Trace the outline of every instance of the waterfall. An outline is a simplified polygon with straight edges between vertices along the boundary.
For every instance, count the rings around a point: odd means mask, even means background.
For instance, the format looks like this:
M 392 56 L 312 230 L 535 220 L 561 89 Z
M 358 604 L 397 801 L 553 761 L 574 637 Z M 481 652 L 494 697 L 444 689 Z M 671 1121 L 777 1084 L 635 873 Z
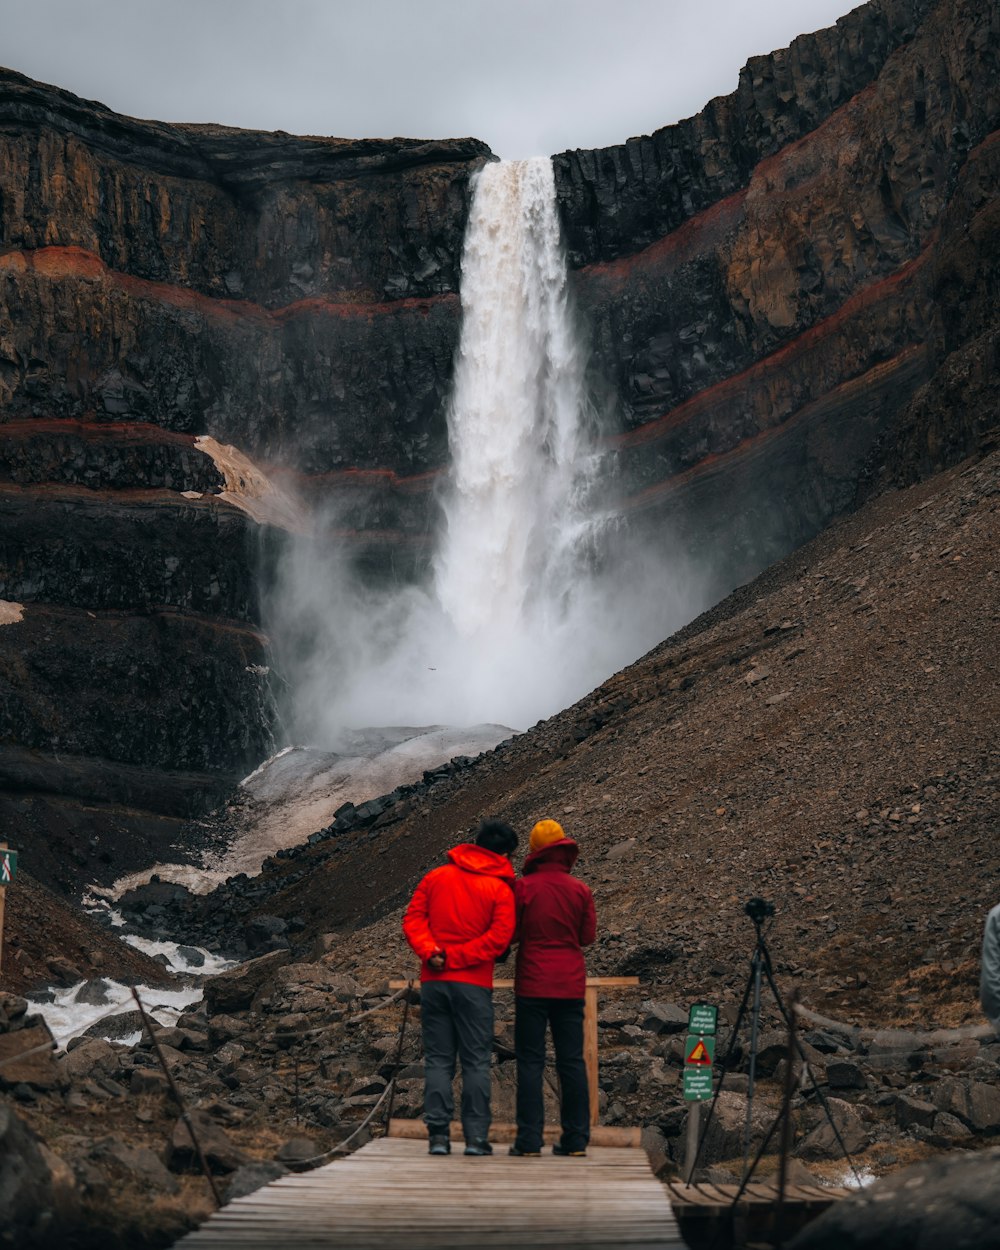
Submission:
M 610 524 L 598 498 L 610 474 L 595 445 L 585 383 L 585 356 L 573 316 L 557 210 L 553 168 L 548 158 L 487 164 L 476 178 L 462 261 L 462 325 L 448 418 L 450 458 L 432 576 L 426 585 L 372 586 L 346 567 L 334 539 L 295 544 L 271 597 L 271 621 L 291 695 L 291 720 L 298 738 L 320 746 L 338 742 L 345 727 L 501 723 L 518 729 L 564 708 L 691 616 L 688 589 L 678 587 L 677 560 L 666 535 L 659 535 L 655 550 L 639 550 Z
M 591 525 L 584 510 L 595 463 L 586 446 L 584 361 L 571 315 L 551 160 L 537 159 L 487 164 L 477 177 L 462 262 L 462 331 L 448 422 L 452 467 L 444 501 L 445 529 L 435 563 L 435 591 L 442 607 L 462 635 L 487 638 L 554 622 L 567 603 Z

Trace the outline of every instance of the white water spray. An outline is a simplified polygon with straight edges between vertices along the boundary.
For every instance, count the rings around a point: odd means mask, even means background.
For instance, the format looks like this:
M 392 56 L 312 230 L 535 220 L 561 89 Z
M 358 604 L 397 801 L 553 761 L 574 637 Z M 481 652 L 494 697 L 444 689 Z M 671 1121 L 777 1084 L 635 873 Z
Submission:
M 379 591 L 362 585 L 322 542 L 295 544 L 271 603 L 278 661 L 294 689 L 297 738 L 321 747 L 335 743 L 344 726 L 500 723 L 521 728 L 568 705 L 692 616 L 690 585 L 681 585 L 672 553 L 633 550 L 598 565 L 593 556 L 608 522 L 597 501 L 602 463 L 593 441 L 585 381 L 586 361 L 572 313 L 550 160 L 489 163 L 477 177 L 462 262 L 462 331 L 448 422 L 452 464 L 442 500 L 444 520 L 429 586 Z M 282 635 L 297 639 L 300 654 L 281 656 Z

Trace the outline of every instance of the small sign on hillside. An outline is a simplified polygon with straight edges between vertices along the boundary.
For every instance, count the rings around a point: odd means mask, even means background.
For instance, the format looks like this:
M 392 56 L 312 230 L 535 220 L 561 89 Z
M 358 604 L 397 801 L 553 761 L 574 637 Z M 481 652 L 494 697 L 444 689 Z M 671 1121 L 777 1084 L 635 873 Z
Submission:
M 16 875 L 18 855 L 16 851 L 4 849 L 0 851 L 0 885 L 8 885 L 12 883 Z

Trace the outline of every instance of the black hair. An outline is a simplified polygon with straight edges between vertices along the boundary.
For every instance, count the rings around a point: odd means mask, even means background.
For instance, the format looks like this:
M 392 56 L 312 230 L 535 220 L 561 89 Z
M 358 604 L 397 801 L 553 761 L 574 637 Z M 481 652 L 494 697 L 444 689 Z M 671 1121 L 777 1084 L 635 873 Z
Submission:
M 495 819 L 488 819 L 481 822 L 475 837 L 475 845 L 501 855 L 512 855 L 517 848 L 518 838 L 514 830 L 505 822 Z

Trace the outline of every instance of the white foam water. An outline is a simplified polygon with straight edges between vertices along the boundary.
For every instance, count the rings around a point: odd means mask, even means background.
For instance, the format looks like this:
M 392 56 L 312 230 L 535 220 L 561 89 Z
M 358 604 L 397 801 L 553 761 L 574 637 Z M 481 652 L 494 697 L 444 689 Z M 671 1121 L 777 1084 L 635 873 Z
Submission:
M 571 312 L 551 161 L 538 159 L 488 164 L 478 176 L 462 261 L 462 335 L 448 420 L 452 467 L 444 504 L 445 530 L 435 564 L 436 597 L 460 634 L 498 643 L 512 632 L 561 624 L 581 568 L 581 556 L 597 520 L 587 507 L 597 462 L 587 440 L 584 358 Z
M 55 990 L 50 1002 L 31 1002 L 28 1014 L 42 1016 L 52 1033 L 59 1049 L 63 1049 L 68 1041 L 84 1032 L 98 1020 L 134 1010 L 135 1002 L 129 987 L 109 979 L 103 979 L 102 986 L 103 991 L 98 1002 L 78 1001 L 77 997 L 88 983 L 82 981 L 70 987 Z M 137 985 L 137 991 L 147 1012 L 153 1020 L 163 1025 L 172 1025 L 184 1011 L 203 999 L 203 989 L 199 986 L 189 986 L 174 990 Z M 130 1036 L 114 1039 L 122 1044 L 133 1044 L 139 1037 Z

